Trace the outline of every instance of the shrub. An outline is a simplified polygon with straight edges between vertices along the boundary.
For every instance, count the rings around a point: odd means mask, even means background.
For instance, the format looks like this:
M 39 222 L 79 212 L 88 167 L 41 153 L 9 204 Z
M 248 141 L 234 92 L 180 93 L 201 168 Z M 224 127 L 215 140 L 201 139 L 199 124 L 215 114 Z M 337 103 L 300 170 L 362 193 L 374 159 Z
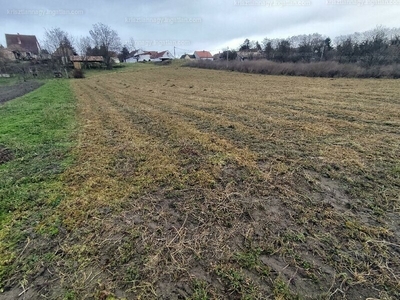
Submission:
M 83 70 L 79 69 L 74 69 L 72 73 L 73 78 L 83 78 L 85 77 L 84 74 Z
M 172 62 L 172 60 L 164 60 L 162 61 L 154 62 L 155 65 L 170 65 Z
M 245 61 L 232 61 L 228 63 L 225 61 L 207 61 L 202 60 L 198 61 L 189 61 L 183 66 L 211 69 L 236 71 L 240 72 L 273 75 L 304 76 L 311 77 L 343 77 L 366 78 L 400 78 L 400 65 L 396 64 L 397 65 L 378 66 L 370 68 L 363 67 L 355 63 L 351 63 L 341 64 L 335 61 L 314 62 L 308 63 L 300 62 L 294 63 L 290 62 L 280 63 L 267 60 Z

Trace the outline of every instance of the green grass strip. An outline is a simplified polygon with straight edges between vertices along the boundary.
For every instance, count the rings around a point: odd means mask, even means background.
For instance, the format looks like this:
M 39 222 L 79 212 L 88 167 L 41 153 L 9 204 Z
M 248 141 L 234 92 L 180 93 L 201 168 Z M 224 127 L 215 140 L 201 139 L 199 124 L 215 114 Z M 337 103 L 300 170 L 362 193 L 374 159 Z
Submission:
M 0 164 L 0 292 L 2 283 L 10 272 L 16 256 L 16 251 L 26 238 L 27 227 L 37 231 L 37 225 L 41 219 L 47 217 L 45 212 L 57 206 L 64 198 L 63 187 L 60 175 L 72 161 L 70 150 L 73 144 L 73 132 L 76 125 L 75 114 L 76 103 L 68 80 L 51 80 L 38 89 L 24 96 L 0 105 L 0 150 L 6 148 L 11 160 Z

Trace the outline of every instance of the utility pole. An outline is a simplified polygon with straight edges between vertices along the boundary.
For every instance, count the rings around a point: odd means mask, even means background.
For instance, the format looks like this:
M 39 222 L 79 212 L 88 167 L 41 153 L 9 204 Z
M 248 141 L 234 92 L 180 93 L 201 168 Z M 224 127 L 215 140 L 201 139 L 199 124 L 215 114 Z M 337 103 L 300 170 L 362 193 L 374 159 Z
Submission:
M 176 48 L 174 45 L 174 58 L 176 58 L 175 52 L 175 48 Z
M 228 45 L 226 53 L 227 67 L 228 69 L 228 55 L 229 51 L 229 47 Z

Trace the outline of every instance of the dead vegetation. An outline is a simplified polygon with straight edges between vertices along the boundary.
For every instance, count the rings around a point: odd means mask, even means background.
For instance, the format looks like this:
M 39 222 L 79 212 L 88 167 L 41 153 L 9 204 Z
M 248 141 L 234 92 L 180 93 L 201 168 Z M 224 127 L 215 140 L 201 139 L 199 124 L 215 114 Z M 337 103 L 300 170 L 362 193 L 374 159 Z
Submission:
M 75 151 L 76 163 L 63 176 L 68 197 L 42 225 L 54 226 L 55 220 L 59 220 L 59 233 L 46 261 L 40 254 L 45 245 L 32 240 L 30 250 L 20 252 L 25 261 L 35 253 L 38 259 L 8 283 L 8 288 L 21 289 L 19 277 L 25 279 L 23 288 L 30 288 L 30 295 L 45 295 L 49 298 L 106 299 L 120 298 L 137 299 L 362 299 L 370 298 L 393 299 L 399 298 L 400 258 L 399 190 L 400 182 L 399 147 L 400 109 L 398 81 L 390 80 L 311 79 L 307 78 L 263 76 L 184 68 L 167 67 L 116 74 L 111 74 L 74 81 L 73 88 L 78 100 L 78 116 L 81 126 Z
M 237 71 L 247 73 L 273 75 L 297 76 L 316 77 L 340 78 L 344 77 L 349 78 L 400 78 L 400 64 L 379 65 L 366 67 L 358 63 L 339 63 L 335 61 L 324 61 L 308 63 L 306 62 L 288 62 L 282 63 L 263 59 L 265 60 L 229 61 L 228 63 L 225 61 L 190 61 L 185 64 L 186 66 L 199 68 L 221 70 Z

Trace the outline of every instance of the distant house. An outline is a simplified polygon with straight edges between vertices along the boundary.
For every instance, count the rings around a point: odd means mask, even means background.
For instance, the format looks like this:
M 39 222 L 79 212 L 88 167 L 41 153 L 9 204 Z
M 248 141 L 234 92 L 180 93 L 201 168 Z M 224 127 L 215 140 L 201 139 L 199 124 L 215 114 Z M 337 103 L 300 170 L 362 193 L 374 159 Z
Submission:
M 161 52 L 153 51 L 136 50 L 131 52 L 126 60 L 127 63 L 145 62 L 152 61 L 156 62 L 157 61 L 161 61 L 174 59 L 174 56 L 167 50 Z
M 9 49 L 5 48 L 1 46 L 0 47 L 0 59 L 2 58 L 6 60 L 14 60 L 16 59 L 14 53 Z
M 42 51 L 41 49 L 40 56 L 42 60 L 51 60 L 52 58 L 51 54 L 45 49 L 43 49 Z
M 222 55 L 224 54 L 218 53 L 214 55 L 213 56 L 213 60 L 221 60 L 222 59 Z
M 201 51 L 195 51 L 194 54 L 195 58 L 199 60 L 213 60 L 213 57 L 211 53 L 207 51 L 203 51 L 205 50 Z
M 40 51 L 40 46 L 37 39 L 35 35 L 22 35 L 18 34 L 5 34 L 7 48 L 13 52 L 16 59 L 27 59 L 38 58 Z
M 260 51 L 256 49 L 250 49 L 252 50 L 243 51 L 239 51 L 238 50 L 236 59 L 241 61 L 257 59 L 261 59 L 264 58 L 263 55 L 262 51 Z
M 192 60 L 196 59 L 195 55 L 185 54 L 181 56 L 180 59 Z
M 133 56 L 128 56 L 125 60 L 126 63 L 135 63 L 139 60 L 136 59 L 138 58 Z
M 159 52 L 155 51 L 151 51 L 135 50 L 130 53 L 128 59 L 127 57 L 126 62 L 130 63 L 137 62 L 143 62 L 150 61 L 151 59 L 150 57 L 155 54 Z
M 249 56 L 246 55 L 248 54 L 237 54 L 236 59 L 242 61 L 249 60 Z
M 71 48 L 67 47 L 59 46 L 54 52 L 52 56 L 55 58 L 59 59 L 64 64 L 68 64 L 69 62 L 69 58 L 72 56 L 77 56 L 77 53 L 72 50 Z
M 170 60 L 174 59 L 174 56 L 169 52 L 171 51 L 166 50 L 165 51 L 159 52 L 156 54 L 154 54 L 150 57 L 151 61 L 161 61 Z
M 127 63 L 136 63 L 137 61 L 137 57 L 136 55 L 138 51 L 137 50 L 133 50 L 135 51 L 130 52 L 126 58 L 125 61 Z

